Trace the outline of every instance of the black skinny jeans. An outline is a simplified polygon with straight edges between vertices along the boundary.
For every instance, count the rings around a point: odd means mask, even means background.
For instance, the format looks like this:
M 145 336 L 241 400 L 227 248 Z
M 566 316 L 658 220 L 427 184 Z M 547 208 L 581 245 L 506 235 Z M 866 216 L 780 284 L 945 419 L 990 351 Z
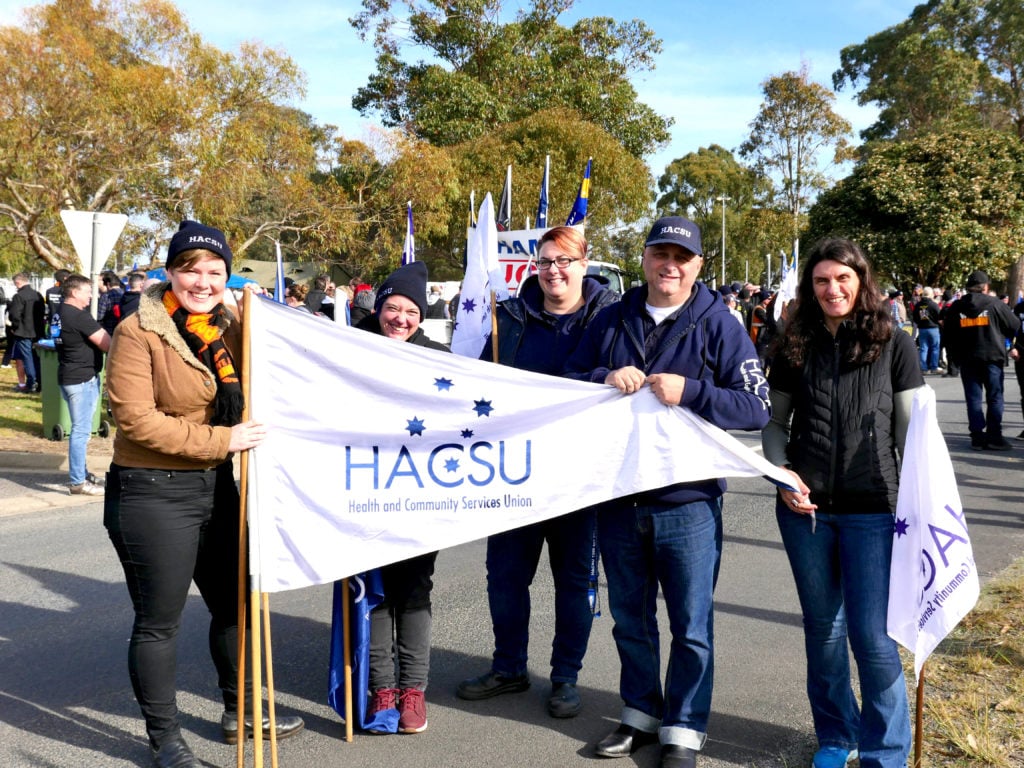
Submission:
M 142 711 L 151 743 L 155 748 L 180 734 L 175 685 L 178 631 L 190 584 L 194 580 L 211 614 L 209 644 L 226 710 L 237 711 L 237 632 L 239 496 L 229 461 L 210 471 L 175 471 L 122 467 L 112 463 L 108 475 L 103 520 L 122 565 L 136 615 L 129 646 L 129 670 L 135 695 Z

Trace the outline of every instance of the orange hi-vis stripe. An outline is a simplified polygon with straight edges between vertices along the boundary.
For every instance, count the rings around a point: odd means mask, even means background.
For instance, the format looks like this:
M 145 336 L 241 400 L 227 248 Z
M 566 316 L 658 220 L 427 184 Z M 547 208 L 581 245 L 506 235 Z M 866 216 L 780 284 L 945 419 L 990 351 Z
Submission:
M 990 324 L 988 315 L 985 313 L 976 318 L 968 318 L 962 315 L 960 318 L 960 327 L 976 327 L 987 326 Z

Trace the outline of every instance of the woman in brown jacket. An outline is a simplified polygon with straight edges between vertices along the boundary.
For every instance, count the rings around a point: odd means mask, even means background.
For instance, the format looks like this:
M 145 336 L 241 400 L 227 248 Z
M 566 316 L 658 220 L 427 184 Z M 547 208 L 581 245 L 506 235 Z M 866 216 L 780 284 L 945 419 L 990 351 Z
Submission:
M 243 396 L 235 361 L 240 360 L 241 334 L 239 319 L 223 302 L 233 256 L 222 231 L 186 220 L 171 240 L 165 265 L 169 282 L 152 286 L 140 297 L 139 310 L 118 325 L 109 355 L 107 389 L 117 429 L 106 491 L 104 522 L 122 564 L 136 615 L 129 646 L 129 670 L 134 692 L 143 712 L 156 766 L 160 768 L 190 768 L 201 765 L 181 736 L 175 691 L 176 639 L 190 584 L 194 579 L 211 614 L 209 641 L 225 708 L 221 723 L 224 739 L 235 744 L 239 735 L 237 707 L 237 637 L 239 494 L 233 478 L 231 455 L 258 445 L 266 437 L 263 424 L 241 421 Z M 278 717 L 275 722 L 278 739 L 297 733 L 304 725 L 298 717 Z M 252 733 L 252 721 L 245 719 L 246 736 Z

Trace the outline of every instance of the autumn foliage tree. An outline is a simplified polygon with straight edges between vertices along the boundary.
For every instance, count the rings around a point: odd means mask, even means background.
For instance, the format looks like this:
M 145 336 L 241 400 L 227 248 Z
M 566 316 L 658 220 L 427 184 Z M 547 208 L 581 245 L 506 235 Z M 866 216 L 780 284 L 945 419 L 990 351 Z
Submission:
M 181 218 L 194 216 L 224 229 L 240 254 L 264 238 L 297 240 L 301 236 L 329 246 L 334 224 L 349 205 L 333 188 L 308 183 L 327 137 L 287 103 L 303 93 L 303 77 L 287 56 L 257 45 L 245 45 L 233 56 L 207 45 L 187 25 L 174 5 L 163 0 L 126 0 L 117 4 L 103 0 L 57 0 L 27 10 L 23 25 L 0 28 L 0 68 L 4 73 L 4 86 L 0 91 L 0 232 L 17 239 L 51 268 L 77 263 L 58 216 L 61 209 L 124 213 L 130 216 L 131 228 L 122 241 L 152 254 Z

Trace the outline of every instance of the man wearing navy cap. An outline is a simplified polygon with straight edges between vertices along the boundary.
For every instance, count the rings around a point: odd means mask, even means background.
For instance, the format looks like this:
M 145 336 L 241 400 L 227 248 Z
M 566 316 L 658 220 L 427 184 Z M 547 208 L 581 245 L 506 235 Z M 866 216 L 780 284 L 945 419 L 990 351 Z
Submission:
M 660 768 L 693 768 L 705 742 L 713 684 L 713 595 L 722 548 L 722 499 L 725 481 L 715 479 L 677 484 L 615 500 L 599 507 L 598 531 L 614 625 L 613 633 L 621 662 L 620 695 L 623 701 L 620 725 L 596 746 L 597 755 L 610 758 L 626 757 L 645 744 L 661 741 Z M 606 308 L 590 323 L 566 370 L 570 377 L 611 385 L 628 395 L 648 386 L 662 404 L 685 407 L 722 429 L 760 430 L 769 420 L 768 389 L 754 345 L 723 303 L 720 295 L 697 280 L 703 265 L 700 228 L 681 216 L 658 219 L 647 238 L 641 261 L 646 283 L 624 293 L 621 301 Z M 656 606 L 660 584 L 672 633 L 671 653 L 666 680 L 662 684 Z

